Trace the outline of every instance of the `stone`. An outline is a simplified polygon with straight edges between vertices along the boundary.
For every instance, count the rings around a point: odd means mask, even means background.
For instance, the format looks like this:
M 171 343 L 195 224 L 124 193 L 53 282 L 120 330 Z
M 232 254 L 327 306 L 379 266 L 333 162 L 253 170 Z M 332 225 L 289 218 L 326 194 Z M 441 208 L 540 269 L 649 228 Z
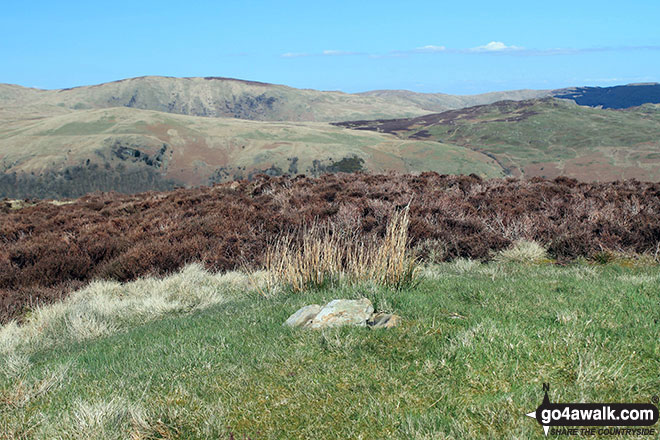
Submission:
M 314 304 L 312 305 L 308 305 L 301 308 L 294 313 L 284 322 L 283 326 L 296 327 L 303 327 L 308 326 L 311 322 L 318 314 L 321 310 L 321 306 Z
M 401 323 L 401 317 L 395 314 L 379 313 L 374 313 L 367 322 L 367 325 L 374 329 L 383 328 L 391 328 L 397 326 Z
M 372 303 L 368 299 L 364 298 L 359 300 L 350 300 L 342 299 L 334 300 L 325 305 L 312 321 L 309 327 L 315 329 L 319 329 L 342 326 L 344 325 L 363 326 L 367 326 L 367 321 L 372 314 L 374 310 Z

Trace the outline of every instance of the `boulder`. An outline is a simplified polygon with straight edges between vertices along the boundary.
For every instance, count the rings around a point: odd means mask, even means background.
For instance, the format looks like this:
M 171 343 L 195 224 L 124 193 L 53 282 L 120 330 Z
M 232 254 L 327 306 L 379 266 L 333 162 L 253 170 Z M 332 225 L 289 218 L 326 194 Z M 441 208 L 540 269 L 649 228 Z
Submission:
M 293 314 L 284 322 L 283 326 L 296 327 L 303 327 L 308 326 L 321 310 L 321 306 L 314 304 L 312 305 L 304 306 L 298 310 Z
M 371 316 L 374 310 L 372 303 L 368 299 L 364 298 L 359 300 L 348 300 L 344 299 L 334 300 L 324 306 L 318 314 L 314 318 L 309 326 L 310 328 L 319 329 L 342 326 L 344 325 L 363 326 L 367 326 L 367 321 Z
M 383 328 L 391 328 L 397 326 L 401 323 L 401 317 L 395 314 L 379 313 L 375 313 L 367 320 L 367 325 L 374 329 Z

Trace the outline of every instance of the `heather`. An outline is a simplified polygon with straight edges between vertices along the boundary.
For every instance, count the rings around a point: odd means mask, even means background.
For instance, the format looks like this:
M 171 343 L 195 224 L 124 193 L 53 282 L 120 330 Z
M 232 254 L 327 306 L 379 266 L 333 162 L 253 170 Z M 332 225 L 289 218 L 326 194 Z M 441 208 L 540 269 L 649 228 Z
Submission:
M 475 176 L 450 176 L 427 173 L 419 175 L 376 175 L 339 173 L 318 178 L 261 176 L 253 180 L 199 188 L 137 194 L 95 193 L 65 204 L 43 201 L 3 202 L 0 214 L 0 321 L 21 316 L 39 304 L 60 300 L 71 291 L 94 280 L 130 281 L 144 276 L 163 276 L 196 261 L 212 272 L 263 267 L 267 249 L 283 237 L 302 243 L 304 232 L 314 225 L 323 225 L 361 237 L 384 237 L 391 216 L 409 206 L 408 247 L 420 259 L 443 261 L 464 258 L 486 261 L 520 241 L 536 242 L 547 251 L 548 258 L 563 263 L 582 258 L 598 261 L 611 254 L 622 255 L 644 254 L 652 260 L 660 255 L 660 184 L 631 181 L 603 183 L 581 183 L 567 178 L 522 180 L 506 179 L 483 180 Z

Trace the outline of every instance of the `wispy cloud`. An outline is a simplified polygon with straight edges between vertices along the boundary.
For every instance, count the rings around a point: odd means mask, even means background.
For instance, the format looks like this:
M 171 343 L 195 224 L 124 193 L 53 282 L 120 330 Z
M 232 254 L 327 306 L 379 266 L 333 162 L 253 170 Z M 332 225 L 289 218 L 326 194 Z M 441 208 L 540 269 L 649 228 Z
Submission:
M 294 58 L 307 57 L 312 55 L 308 53 L 300 53 L 288 52 L 281 55 L 282 58 Z
M 470 48 L 450 48 L 443 45 L 426 45 L 406 50 L 395 50 L 385 53 L 370 53 L 342 50 L 326 50 L 316 53 L 306 53 L 290 52 L 282 54 L 282 58 L 318 57 L 325 56 L 364 56 L 372 58 L 387 58 L 406 57 L 415 55 L 448 54 L 496 55 L 527 56 L 548 56 L 571 55 L 602 52 L 623 52 L 647 50 L 656 51 L 660 50 L 660 45 L 616 46 L 581 48 L 550 48 L 538 49 L 506 44 L 500 41 L 492 41 L 486 44 Z
M 484 45 L 479 46 L 469 49 L 470 52 L 506 52 L 523 50 L 524 48 L 518 46 L 510 45 L 506 45 L 505 43 L 498 41 L 492 41 Z
M 444 46 L 431 45 L 427 45 L 425 46 L 419 47 L 413 50 L 413 52 L 420 53 L 430 53 L 443 52 L 447 50 L 448 49 Z
M 364 53 L 351 51 L 337 50 L 324 50 L 318 53 L 298 52 L 289 52 L 279 55 L 283 58 L 299 58 L 304 57 L 327 56 L 346 56 L 365 55 L 369 55 Z
M 321 55 L 328 56 L 342 56 L 359 55 L 363 55 L 362 53 L 358 52 L 349 51 L 337 50 L 324 50 Z

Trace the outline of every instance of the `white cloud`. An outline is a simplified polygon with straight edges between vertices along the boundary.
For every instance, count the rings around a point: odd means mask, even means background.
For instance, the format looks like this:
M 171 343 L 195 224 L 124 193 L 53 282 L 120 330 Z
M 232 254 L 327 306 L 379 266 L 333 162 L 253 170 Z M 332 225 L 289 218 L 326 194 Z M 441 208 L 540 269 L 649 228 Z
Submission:
M 470 49 L 470 51 L 475 52 L 496 52 L 511 51 L 522 50 L 522 47 L 514 46 L 513 45 L 509 46 L 502 42 L 496 41 L 492 41 L 487 44 Z

